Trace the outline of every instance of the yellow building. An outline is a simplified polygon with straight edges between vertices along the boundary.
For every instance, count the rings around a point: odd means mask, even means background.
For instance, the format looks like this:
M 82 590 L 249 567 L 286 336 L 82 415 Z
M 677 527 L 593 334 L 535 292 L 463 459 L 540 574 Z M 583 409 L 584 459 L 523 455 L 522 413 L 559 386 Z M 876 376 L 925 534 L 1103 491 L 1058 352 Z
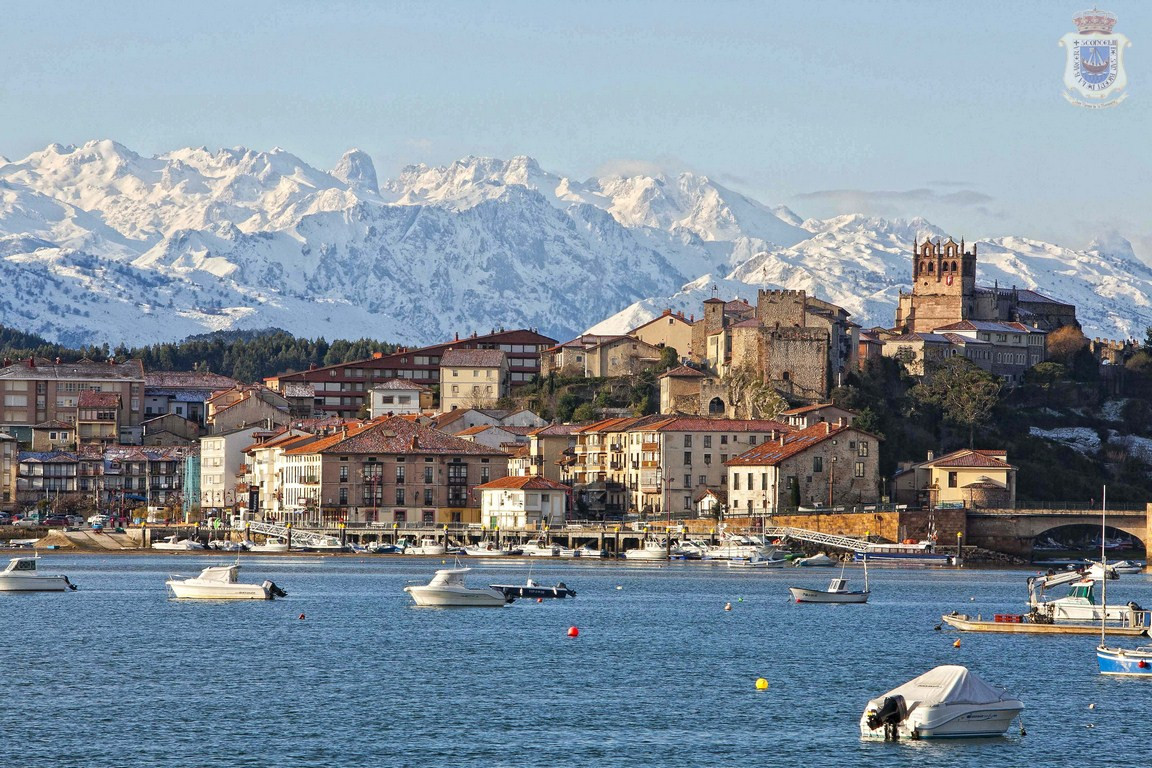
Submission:
M 933 507 L 997 508 L 1010 509 L 1015 508 L 1016 492 L 1016 467 L 1008 463 L 1006 451 L 962 449 L 937 458 L 929 451 L 927 461 L 902 467 L 893 477 L 893 492 L 897 503 Z

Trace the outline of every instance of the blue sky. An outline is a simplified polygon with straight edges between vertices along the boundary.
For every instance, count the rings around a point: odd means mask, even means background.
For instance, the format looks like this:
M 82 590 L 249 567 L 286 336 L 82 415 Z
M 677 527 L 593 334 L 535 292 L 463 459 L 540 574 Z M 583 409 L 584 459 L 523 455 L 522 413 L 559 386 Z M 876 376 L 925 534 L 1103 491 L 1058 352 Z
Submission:
M 770 204 L 786 204 L 805 217 L 854 211 L 891 216 L 921 215 L 967 239 L 1013 233 L 1082 247 L 1096 234 L 1118 230 L 1152 261 L 1152 154 L 1148 141 L 1152 126 L 1152 4 L 1140 0 L 1104 1 L 1133 45 L 1124 54 L 1132 94 L 1114 109 L 1090 110 L 1070 106 L 1061 95 L 1065 51 L 1056 42 L 1073 28 L 1072 15 L 1092 3 L 857 0 L 853 2 L 479 2 L 133 2 L 87 3 L 17 0 L 4 4 L 5 65 L 0 73 L 0 154 L 15 159 L 48 145 L 111 137 L 146 155 L 189 145 L 283 147 L 318 167 L 332 167 L 346 148 L 358 146 L 373 157 L 382 178 L 413 162 L 442 164 L 467 155 L 532 155 L 547 169 L 579 178 L 609 171 L 693 170 Z

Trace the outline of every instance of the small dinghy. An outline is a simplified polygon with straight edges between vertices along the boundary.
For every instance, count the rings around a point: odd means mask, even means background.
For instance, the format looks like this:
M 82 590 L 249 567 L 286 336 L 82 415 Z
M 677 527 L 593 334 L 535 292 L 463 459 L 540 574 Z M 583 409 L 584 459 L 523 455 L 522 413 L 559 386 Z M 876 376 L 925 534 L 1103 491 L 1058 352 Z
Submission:
M 943 665 L 935 668 L 868 702 L 860 721 L 861 736 L 865 739 L 896 741 L 902 738 L 920 739 L 997 737 L 1005 734 L 1011 723 L 1024 709 L 1022 702 L 983 680 L 962 665 Z

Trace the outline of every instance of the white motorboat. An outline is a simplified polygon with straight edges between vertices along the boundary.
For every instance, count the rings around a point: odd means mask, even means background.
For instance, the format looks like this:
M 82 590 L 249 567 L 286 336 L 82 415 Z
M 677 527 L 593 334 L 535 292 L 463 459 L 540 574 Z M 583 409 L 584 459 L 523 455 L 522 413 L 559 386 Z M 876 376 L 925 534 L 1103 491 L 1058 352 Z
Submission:
M 774 553 L 768 556 L 760 554 L 755 554 L 750 557 L 736 557 L 728 559 L 727 566 L 731 568 L 783 568 L 791 562 L 785 557 L 777 557 Z
M 1082 571 L 1082 575 L 1086 578 L 1101 581 L 1105 578 L 1105 574 L 1107 574 L 1107 579 L 1112 580 L 1118 579 L 1120 574 L 1119 570 L 1113 565 L 1106 567 L 1098 562 L 1092 562 L 1086 570 Z
M 549 545 L 544 538 L 538 538 L 529 541 L 519 548 L 522 555 L 534 557 L 559 557 L 561 548 L 556 545 Z
M 839 576 L 830 580 L 828 588 L 824 590 L 796 587 L 789 588 L 793 600 L 798 603 L 865 604 L 870 594 L 868 580 L 867 563 L 865 560 L 864 573 L 864 589 L 860 591 L 852 591 L 847 589 L 847 581 L 844 577 L 844 565 Z
M 1055 623 L 1070 622 L 1098 622 L 1105 617 L 1107 621 L 1125 623 L 1130 621 L 1134 611 L 1143 611 L 1137 604 L 1113 604 L 1106 607 L 1096 602 L 1095 593 L 1096 580 L 1089 578 L 1081 578 L 1070 585 L 1070 590 L 1067 596 L 1049 600 L 1042 599 L 1033 592 L 1030 602 L 1033 611 L 1040 615 L 1048 617 Z M 1030 579 L 1030 593 L 1032 584 Z
M 659 561 L 665 561 L 669 559 L 669 548 L 666 542 L 654 539 L 646 539 L 643 543 L 641 547 L 626 550 L 623 554 L 624 558 L 632 560 Z
M 233 552 L 245 551 L 246 547 L 243 543 L 229 540 L 219 539 L 208 541 L 208 549 L 220 551 Z
M 809 557 L 796 558 L 793 562 L 794 566 L 805 567 L 833 567 L 841 562 L 825 553 L 819 553 Z
M 441 556 L 447 554 L 447 546 L 442 542 L 430 537 L 421 538 L 417 544 L 405 546 L 403 553 L 408 555 Z
M 593 543 L 589 543 L 575 550 L 577 557 L 582 558 L 600 559 L 604 556 L 604 552 Z
M 1130 574 L 1143 572 L 1145 568 L 1145 563 L 1141 561 L 1127 560 L 1123 560 L 1113 564 L 1112 569 L 1118 573 L 1123 574 Z
M 38 571 L 39 558 L 35 556 L 11 558 L 5 569 L 0 574 L 0 592 L 61 591 L 75 590 L 78 588 L 70 582 L 67 576 L 43 574 Z
M 705 554 L 705 559 L 750 559 L 754 557 L 765 559 L 771 559 L 777 551 L 775 547 L 765 543 L 757 537 L 734 535 L 728 535 L 723 538 L 719 544 L 709 548 Z
M 463 554 L 468 556 L 477 557 L 501 557 L 511 555 L 511 550 L 504 548 L 489 540 L 484 540 L 472 545 L 463 548 Z
M 190 538 L 185 538 L 181 539 L 178 535 L 172 535 L 151 544 L 151 548 L 155 550 L 166 551 L 193 551 L 204 550 L 205 548 L 201 543 Z
M 1012 722 L 1025 708 L 1021 701 L 992 686 L 964 667 L 957 665 L 943 665 L 935 668 L 868 702 L 860 721 L 861 737 L 867 739 L 898 740 L 902 738 L 922 739 L 995 737 L 1004 735 Z
M 288 543 L 280 539 L 266 539 L 264 543 L 260 544 L 256 544 L 252 542 L 246 542 L 247 549 L 251 552 L 266 553 L 280 553 L 289 551 Z
M 244 584 L 237 581 L 240 566 L 236 564 L 205 567 L 198 576 L 190 578 L 173 575 L 165 584 L 175 598 L 220 600 L 227 599 L 271 599 L 275 597 L 284 597 L 288 593 L 267 579 L 261 584 Z
M 332 552 L 334 553 L 348 551 L 347 545 L 341 543 L 341 540 L 335 536 L 324 536 L 316 540 L 301 546 L 301 551 L 320 552 Z
M 705 557 L 711 547 L 707 542 L 700 540 L 680 540 L 677 545 L 677 548 L 685 559 L 699 560 Z
M 418 606 L 465 607 L 501 607 L 510 601 L 502 591 L 489 587 L 468 587 L 465 583 L 465 575 L 471 568 L 438 569 L 428 585 L 419 586 L 411 585 L 404 588 Z

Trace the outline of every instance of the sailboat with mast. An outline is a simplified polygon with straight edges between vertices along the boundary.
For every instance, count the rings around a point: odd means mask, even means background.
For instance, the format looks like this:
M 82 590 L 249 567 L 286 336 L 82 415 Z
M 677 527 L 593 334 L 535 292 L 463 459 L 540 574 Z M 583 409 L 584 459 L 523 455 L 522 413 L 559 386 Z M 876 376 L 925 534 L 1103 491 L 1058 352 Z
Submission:
M 788 588 L 795 603 L 818 603 L 857 604 L 866 603 L 870 594 L 868 580 L 867 557 L 864 557 L 864 589 L 860 591 L 851 591 L 847 589 L 847 580 L 844 576 L 844 569 L 846 561 L 843 565 L 839 577 L 832 578 L 826 590 L 819 590 L 801 587 L 792 587 Z
M 1109 675 L 1141 676 L 1152 677 L 1152 646 L 1139 646 L 1133 649 L 1127 649 L 1116 646 L 1109 646 L 1107 642 L 1107 628 L 1106 623 L 1102 617 L 1100 630 L 1101 634 L 1100 644 L 1097 648 L 1097 656 L 1100 674 Z M 1107 570 L 1105 542 L 1106 498 L 1106 487 L 1102 506 L 1101 537 L 1101 565 Z M 1101 615 L 1106 615 L 1107 597 L 1107 578 L 1102 581 L 1102 601 L 1105 608 Z

